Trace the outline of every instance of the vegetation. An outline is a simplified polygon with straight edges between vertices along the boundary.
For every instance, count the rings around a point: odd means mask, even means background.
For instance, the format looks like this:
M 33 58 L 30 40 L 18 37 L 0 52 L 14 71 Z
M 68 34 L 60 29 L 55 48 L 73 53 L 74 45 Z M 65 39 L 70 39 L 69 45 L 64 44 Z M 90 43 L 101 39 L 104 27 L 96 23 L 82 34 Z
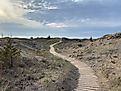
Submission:
M 101 90 L 99 91 L 121 91 L 121 46 L 121 33 L 118 33 L 110 35 L 105 35 L 104 37 L 94 40 L 93 38 L 93 43 L 91 42 L 92 38 L 91 38 L 88 40 L 84 40 L 79 42 L 75 41 L 72 42 L 72 41 L 63 42 L 60 44 L 56 46 L 56 50 L 59 52 L 66 54 L 70 57 L 77 58 L 81 61 L 86 63 L 91 67 L 92 67 L 96 74 L 99 78 L 99 80 L 98 78 L 101 88 Z
M 50 34 L 47 38 L 47 39 L 51 39 Z
M 16 48 L 14 47 L 12 43 L 12 39 L 10 38 L 5 39 L 7 40 L 7 41 L 4 46 L 5 47 L 0 48 L 0 62 L 2 67 L 4 66 L 8 67 L 7 66 L 10 68 L 13 67 L 14 63 L 13 65 L 14 62 L 12 62 L 20 56 L 20 51 Z
M 90 41 L 93 42 L 93 38 L 91 37 L 90 36 Z
M 68 62 L 57 57 L 56 57 L 49 53 L 49 46 L 54 43 L 60 40 L 56 38 L 56 39 L 39 38 L 27 39 L 21 38 L 23 39 L 16 38 L 12 39 L 8 38 L 2 38 L 0 41 L 1 41 L 5 43 L 1 43 L 0 48 L 0 57 L 3 56 L 0 59 L 0 62 L 3 62 L 2 66 L 7 67 L 11 67 L 9 68 L 0 69 L 0 91 L 2 90 L 7 91 L 35 91 L 33 90 L 40 91 L 73 91 L 74 88 L 76 88 L 78 76 L 79 76 L 78 71 L 76 67 L 72 65 Z M 21 56 L 18 62 L 17 59 L 19 58 L 20 52 L 19 50 L 21 50 Z M 12 58 L 12 66 L 10 65 L 11 63 L 11 56 Z

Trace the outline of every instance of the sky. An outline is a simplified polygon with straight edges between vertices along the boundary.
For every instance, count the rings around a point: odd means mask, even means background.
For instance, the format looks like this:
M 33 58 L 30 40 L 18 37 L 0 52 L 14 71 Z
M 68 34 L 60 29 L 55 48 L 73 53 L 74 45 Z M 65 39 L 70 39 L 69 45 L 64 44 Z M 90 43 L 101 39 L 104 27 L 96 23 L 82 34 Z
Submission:
M 52 36 L 70 37 L 77 38 L 85 38 L 93 36 L 94 37 L 100 37 L 106 34 L 116 33 L 117 32 L 121 32 L 121 0 L 0 0 L 0 34 L 6 35 L 7 36 L 11 35 L 14 36 L 25 37 L 36 36 L 38 37 L 51 35 Z

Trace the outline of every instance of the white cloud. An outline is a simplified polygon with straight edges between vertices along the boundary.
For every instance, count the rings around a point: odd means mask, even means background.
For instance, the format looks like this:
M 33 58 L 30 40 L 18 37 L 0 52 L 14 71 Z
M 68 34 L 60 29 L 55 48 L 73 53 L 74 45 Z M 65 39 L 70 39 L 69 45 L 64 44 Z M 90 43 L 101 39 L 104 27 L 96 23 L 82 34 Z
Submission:
M 30 26 L 36 26 L 34 27 L 39 26 L 40 26 L 42 25 L 38 22 L 31 20 L 27 19 L 25 16 L 26 13 L 25 10 L 19 7 L 20 5 L 19 1 L 21 0 L 15 1 L 17 0 L 0 0 L 0 23 L 16 23 L 25 25 Z
M 3 22 L 7 22 L 9 19 L 9 21 L 15 19 L 22 17 L 24 13 L 24 11 L 16 6 L 9 0 L 1 0 L 0 3 L 0 20 Z
M 46 9 L 50 10 L 58 9 L 58 7 L 54 6 L 51 6 L 47 7 L 44 8 L 48 8 Z
M 99 28 L 112 27 L 117 27 L 121 26 L 121 22 L 119 18 L 119 20 L 106 20 L 98 19 L 84 18 L 85 19 L 80 19 L 76 20 L 78 19 L 67 20 L 63 22 L 63 26 L 64 25 L 67 27 L 77 28 L 75 27 L 79 28 L 77 27 L 82 28 Z
M 68 27 L 66 24 L 62 23 L 49 23 L 45 25 L 48 26 L 52 28 L 64 28 Z
M 72 0 L 73 2 L 80 3 L 88 3 L 93 2 L 97 2 L 101 3 L 105 1 L 111 1 L 109 0 Z
M 116 21 L 115 19 L 115 21 L 109 20 L 93 20 L 95 21 L 91 21 L 84 24 L 85 26 L 92 27 L 117 27 L 121 26 L 121 22 L 120 21 Z
M 81 2 L 85 0 L 83 0 L 71 0 L 74 2 Z

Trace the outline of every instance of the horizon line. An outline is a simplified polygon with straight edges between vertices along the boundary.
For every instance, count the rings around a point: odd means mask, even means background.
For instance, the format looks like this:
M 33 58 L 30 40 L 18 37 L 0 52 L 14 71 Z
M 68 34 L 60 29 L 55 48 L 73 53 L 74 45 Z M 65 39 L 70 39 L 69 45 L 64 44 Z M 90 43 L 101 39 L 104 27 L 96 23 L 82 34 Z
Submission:
M 8 37 L 15 38 L 25 38 L 30 39 L 31 37 L 36 38 L 47 38 L 48 36 L 15 36 L 3 35 L 5 36 L 0 36 L 0 38 Z M 97 38 L 101 38 L 99 37 L 92 37 L 94 36 L 86 37 L 74 37 L 62 36 L 50 36 L 52 38 L 63 38 L 76 39 L 89 39 L 91 37 L 95 39 Z

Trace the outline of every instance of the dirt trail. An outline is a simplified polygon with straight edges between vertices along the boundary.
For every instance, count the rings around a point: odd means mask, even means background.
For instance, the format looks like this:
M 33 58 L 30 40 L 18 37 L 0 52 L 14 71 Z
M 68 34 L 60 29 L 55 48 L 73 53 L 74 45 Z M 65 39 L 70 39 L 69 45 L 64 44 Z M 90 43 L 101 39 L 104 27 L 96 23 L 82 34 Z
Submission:
M 74 90 L 77 91 L 97 91 L 99 88 L 98 80 L 97 76 L 96 76 L 91 68 L 86 64 L 82 62 L 81 62 L 78 60 L 77 59 L 68 57 L 60 54 L 55 51 L 54 46 L 62 42 L 57 42 L 57 43 L 50 45 L 50 53 L 52 53 L 52 54 L 61 58 L 68 61 L 78 68 L 80 76 L 78 80 L 78 87 Z

